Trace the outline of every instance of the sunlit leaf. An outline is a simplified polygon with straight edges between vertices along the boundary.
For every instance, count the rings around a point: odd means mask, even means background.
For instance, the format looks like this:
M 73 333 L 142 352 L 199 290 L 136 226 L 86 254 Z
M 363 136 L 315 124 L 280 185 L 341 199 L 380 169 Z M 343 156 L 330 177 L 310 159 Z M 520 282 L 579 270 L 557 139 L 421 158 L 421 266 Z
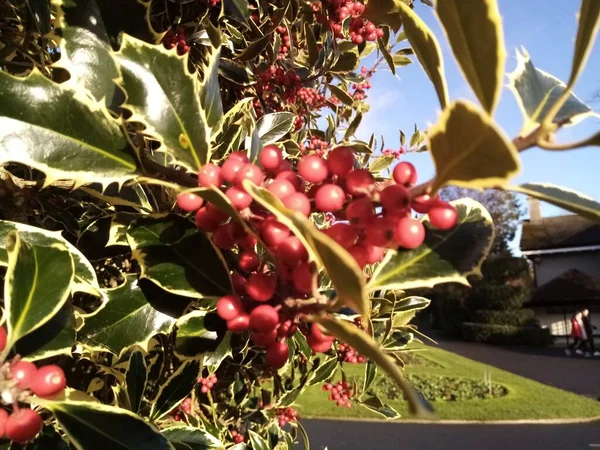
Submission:
M 389 405 L 383 403 L 379 397 L 374 396 L 364 400 L 359 401 L 359 404 L 376 413 L 381 415 L 387 419 L 397 419 L 401 417 L 401 416 L 394 408 Z
M 377 1 L 371 1 L 367 2 L 365 9 L 362 15 L 363 18 L 367 19 L 377 25 L 388 25 L 394 32 L 398 32 L 402 24 L 402 19 L 400 7 L 402 0 L 379 0 Z
M 125 374 L 125 378 L 127 393 L 131 409 L 134 413 L 138 413 L 144 394 L 148 379 L 148 368 L 142 351 L 135 349 L 131 354 L 129 358 L 129 365 Z
M 203 74 L 204 78 L 200 90 L 200 97 L 201 105 L 204 110 L 206 116 L 207 124 L 212 130 L 222 120 L 223 114 L 223 108 L 219 83 L 218 78 L 218 74 L 220 55 L 220 49 L 212 48 L 209 56 L 207 65 L 203 67 Z
M 225 446 L 216 437 L 210 434 L 205 430 L 190 426 L 177 426 L 163 429 L 162 434 L 177 448 L 193 450 L 205 450 L 208 448 L 222 448 Z
M 189 395 L 196 384 L 200 368 L 199 362 L 195 361 L 188 361 L 181 365 L 173 375 L 161 386 L 157 395 L 153 402 L 150 417 L 154 420 L 159 419 L 172 410 L 184 400 Z
M 294 124 L 295 114 L 287 112 L 278 112 L 263 115 L 257 122 L 256 127 L 257 134 L 260 141 L 261 146 L 263 146 L 275 143 L 289 132 L 290 132 Z
M 207 318 L 207 312 L 199 310 L 193 311 L 178 319 L 176 324 L 177 330 L 175 345 L 175 351 L 180 359 L 193 358 L 199 357 L 206 353 L 211 353 L 216 350 L 220 342 L 218 333 L 213 329 L 209 329 L 208 324 L 211 317 Z

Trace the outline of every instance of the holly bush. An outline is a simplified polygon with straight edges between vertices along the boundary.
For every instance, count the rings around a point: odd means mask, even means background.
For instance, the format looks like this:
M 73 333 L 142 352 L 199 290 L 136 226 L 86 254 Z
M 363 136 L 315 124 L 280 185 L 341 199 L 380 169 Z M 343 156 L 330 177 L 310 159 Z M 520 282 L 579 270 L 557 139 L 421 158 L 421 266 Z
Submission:
M 511 185 L 510 180 L 520 169 L 519 153 L 535 146 L 555 152 L 599 143 L 599 134 L 575 143 L 555 143 L 557 131 L 593 113 L 571 93 L 597 32 L 600 1 L 583 0 L 570 80 L 565 84 L 534 66 L 525 51 L 518 54 L 518 67 L 508 78 L 525 117 L 522 132 L 510 141 L 492 118 L 501 90 L 505 59 L 501 18 L 494 0 L 440 0 L 435 8 L 453 52 L 480 104 L 449 99 L 439 42 L 418 14 L 431 3 L 413 5 L 411 0 L 154 0 L 141 2 L 133 0 L 0 1 L 0 149 L 1 185 L 0 258 L 4 280 L 3 325 L 0 335 L 0 430 L 5 448 L 279 449 L 292 448 L 297 437 L 307 438 L 293 406 L 306 387 L 320 383 L 339 407 L 365 407 L 391 419 L 399 414 L 368 390 L 380 369 L 396 381 L 414 414 L 429 415 L 432 409 L 402 376 L 402 352 L 419 334 L 409 321 L 430 301 L 405 294 L 405 290 L 461 281 L 478 272 L 495 234 L 489 213 L 474 200 L 441 201 L 436 194 L 444 186 L 506 189 L 531 195 L 594 219 L 600 219 L 600 204 L 572 191 L 548 184 Z M 375 70 L 399 70 L 416 59 L 432 83 L 442 108 L 438 121 L 406 142 L 403 132 L 398 152 L 356 137 Z M 437 169 L 433 180 L 420 180 L 413 164 L 395 159 L 411 151 L 429 151 Z M 361 386 L 344 377 L 344 364 L 365 364 L 365 378 Z M 372 67 L 360 66 L 369 54 Z

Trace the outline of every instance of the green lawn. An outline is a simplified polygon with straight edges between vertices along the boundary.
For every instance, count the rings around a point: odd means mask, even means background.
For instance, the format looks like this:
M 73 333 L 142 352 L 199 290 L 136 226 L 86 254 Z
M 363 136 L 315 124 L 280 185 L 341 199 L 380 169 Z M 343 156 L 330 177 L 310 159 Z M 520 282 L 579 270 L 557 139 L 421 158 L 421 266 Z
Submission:
M 452 377 L 466 377 L 483 381 L 485 371 L 491 373 L 492 382 L 503 385 L 508 390 L 508 394 L 502 397 L 490 399 L 476 399 L 461 401 L 447 401 L 439 400 L 432 403 L 440 419 L 467 420 L 503 420 L 577 418 L 600 417 L 600 402 L 535 382 L 531 380 L 460 356 L 446 351 L 427 346 L 425 351 L 418 354 L 433 362 L 435 367 L 423 365 L 409 365 L 406 369 L 407 374 L 437 375 Z M 382 418 L 382 417 L 354 403 L 351 409 L 338 407 L 335 403 L 328 400 L 328 392 L 323 392 L 320 386 L 311 386 L 298 398 L 298 405 L 301 415 L 306 418 L 329 417 Z M 346 365 L 346 375 L 350 378 L 363 378 L 364 365 Z M 405 417 L 409 418 L 406 404 L 401 400 L 390 400 L 382 398 Z M 333 381 L 338 381 L 342 375 L 338 372 Z

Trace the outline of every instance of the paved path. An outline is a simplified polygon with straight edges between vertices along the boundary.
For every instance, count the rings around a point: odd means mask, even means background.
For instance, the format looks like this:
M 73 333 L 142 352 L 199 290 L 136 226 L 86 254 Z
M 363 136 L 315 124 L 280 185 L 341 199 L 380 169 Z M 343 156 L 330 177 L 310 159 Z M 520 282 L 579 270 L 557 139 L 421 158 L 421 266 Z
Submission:
M 440 347 L 444 349 L 483 363 L 488 364 L 543 383 L 580 394 L 596 398 L 600 398 L 600 358 L 567 357 L 561 348 L 502 347 L 458 341 L 451 341 L 437 338 Z
M 311 449 L 322 450 L 326 447 L 330 450 L 477 450 L 600 450 L 600 422 L 581 424 L 559 425 L 470 425 L 408 424 L 384 422 L 366 422 L 319 420 L 302 420 L 310 438 Z M 304 448 L 300 443 L 297 448 Z

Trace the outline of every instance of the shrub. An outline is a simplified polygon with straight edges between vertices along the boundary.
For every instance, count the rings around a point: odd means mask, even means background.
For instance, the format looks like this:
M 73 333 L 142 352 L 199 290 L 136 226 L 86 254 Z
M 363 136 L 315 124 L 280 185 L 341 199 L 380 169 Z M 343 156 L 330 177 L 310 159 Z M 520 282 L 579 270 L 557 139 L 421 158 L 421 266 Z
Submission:
M 530 325 L 534 324 L 535 312 L 530 309 L 504 310 L 488 310 L 481 309 L 472 312 L 472 318 L 474 322 L 486 324 L 493 324 L 517 326 Z
M 478 323 L 464 323 L 462 327 L 462 339 L 475 342 L 503 345 L 520 345 L 543 346 L 549 345 L 553 342 L 553 338 L 548 329 L 537 327 L 522 327 L 507 325 L 488 324 Z
M 525 287 L 520 285 L 511 285 L 503 284 L 493 279 L 484 278 L 473 287 L 473 291 L 468 301 L 468 306 L 471 311 L 478 309 L 501 310 L 515 310 L 521 308 L 524 303 L 531 297 L 529 286 Z

